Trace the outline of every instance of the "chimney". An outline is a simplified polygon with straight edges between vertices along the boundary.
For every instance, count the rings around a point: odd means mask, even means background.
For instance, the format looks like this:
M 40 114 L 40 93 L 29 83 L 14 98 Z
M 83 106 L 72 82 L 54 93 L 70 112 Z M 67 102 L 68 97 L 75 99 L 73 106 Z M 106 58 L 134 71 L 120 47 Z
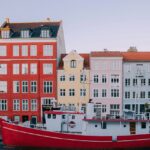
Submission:
M 6 23 L 9 23 L 10 22 L 9 18 L 7 18 L 5 19 Z

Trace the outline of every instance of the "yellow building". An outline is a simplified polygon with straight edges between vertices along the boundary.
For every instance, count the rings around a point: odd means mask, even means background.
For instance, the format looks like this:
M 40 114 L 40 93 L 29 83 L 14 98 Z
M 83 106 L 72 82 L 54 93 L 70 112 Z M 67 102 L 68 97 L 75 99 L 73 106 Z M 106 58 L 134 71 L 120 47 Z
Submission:
M 89 79 L 90 74 L 89 63 L 89 54 L 79 54 L 75 51 L 72 51 L 68 54 L 62 55 L 62 57 L 59 65 L 57 79 L 57 94 L 58 104 L 59 104 L 67 106 L 74 106 L 78 109 L 76 110 L 84 109 L 86 105 L 89 101 L 89 88 L 90 84 Z

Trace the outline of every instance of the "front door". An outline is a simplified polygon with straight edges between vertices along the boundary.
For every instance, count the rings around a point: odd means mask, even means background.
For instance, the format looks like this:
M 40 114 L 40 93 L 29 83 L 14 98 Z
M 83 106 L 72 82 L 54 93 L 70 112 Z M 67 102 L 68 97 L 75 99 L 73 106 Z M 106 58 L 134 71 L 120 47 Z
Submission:
M 136 134 L 136 122 L 130 122 L 130 134 Z
M 22 116 L 22 122 L 25 122 L 29 120 L 28 116 Z

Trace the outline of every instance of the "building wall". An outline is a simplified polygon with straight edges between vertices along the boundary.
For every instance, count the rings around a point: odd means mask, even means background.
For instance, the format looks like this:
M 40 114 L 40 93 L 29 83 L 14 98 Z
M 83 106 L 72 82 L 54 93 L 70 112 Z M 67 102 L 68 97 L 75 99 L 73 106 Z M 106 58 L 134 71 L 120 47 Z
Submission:
M 82 105 L 82 104 L 86 104 L 89 100 L 89 73 L 90 73 L 89 69 L 84 69 L 83 62 L 84 61 L 82 57 L 75 52 L 70 52 L 63 60 L 64 64 L 63 68 L 58 70 L 57 83 L 58 81 L 58 94 L 57 92 L 58 98 L 58 103 L 60 104 L 64 104 L 67 106 L 70 104 L 75 106 L 79 109 Z M 77 63 L 77 67 L 73 68 L 70 67 L 70 64 L 71 60 L 76 60 Z M 86 89 L 86 96 L 80 96 L 80 89 Z M 75 91 L 75 95 L 73 96 L 69 96 L 69 89 L 74 89 Z M 80 75 L 82 74 L 86 76 L 86 81 L 80 81 Z M 60 89 L 65 89 L 66 93 L 65 92 L 65 96 L 61 96 L 60 93 Z M 69 79 L 73 74 L 75 77 L 75 81 L 70 81 Z M 60 81 L 60 78 L 63 74 L 65 77 L 65 81 Z
M 45 40 L 32 40 L 32 42 L 29 41 L 31 40 L 22 40 L 14 39 L 12 40 L 8 39 L 4 39 L 0 41 L 0 45 L 6 45 L 7 47 L 7 56 L 0 57 L 0 64 L 7 64 L 7 75 L 0 75 L 0 81 L 7 81 L 7 93 L 0 93 L 0 99 L 6 99 L 7 101 L 8 106 L 6 111 L 0 111 L 1 116 L 8 116 L 8 118 L 14 120 L 14 116 L 20 116 L 20 121 L 22 121 L 22 116 L 28 116 L 30 121 L 32 116 L 37 116 L 37 121 L 41 122 L 42 110 L 42 99 L 46 97 L 47 98 L 56 99 L 57 95 L 57 91 L 56 93 L 57 87 L 56 81 L 57 77 L 57 55 L 56 50 L 57 52 L 57 46 L 56 41 Z M 12 49 L 13 44 L 14 45 L 19 45 L 21 51 L 21 45 L 29 45 L 27 46 L 33 45 L 37 45 L 37 56 L 30 56 L 30 54 L 27 56 L 13 56 Z M 30 81 L 37 81 L 37 93 L 32 93 L 30 92 L 26 93 L 22 93 L 21 87 L 21 83 L 23 80 L 28 81 L 28 89 L 30 89 Z M 45 94 L 43 91 L 43 81 L 47 81 L 45 80 L 52 81 L 53 85 L 53 88 L 52 93 Z M 48 44 L 52 45 L 53 49 L 53 56 L 43 56 L 43 45 L 50 45 Z M 49 63 L 53 64 L 53 73 L 51 74 L 43 74 L 43 64 L 45 63 Z M 20 111 L 13 111 L 13 99 L 19 99 L 20 101 Z M 13 93 L 13 81 L 19 81 L 20 83 L 20 92 L 18 93 Z M 22 99 L 28 99 L 29 101 L 29 110 L 27 111 L 22 111 Z M 37 100 L 38 101 L 37 108 L 38 106 L 37 111 L 31 111 L 31 107 L 30 102 L 32 98 Z M 37 63 L 37 74 L 30 74 L 30 64 L 33 63 Z M 20 72 L 18 75 L 14 75 L 13 72 L 13 64 L 20 64 Z M 21 65 L 25 63 L 29 64 L 28 65 L 28 74 L 22 74 L 21 71 Z
M 101 114 L 102 116 L 108 114 L 110 114 L 110 105 L 119 105 L 119 109 L 115 109 L 111 111 L 118 111 L 119 113 L 118 115 L 122 113 L 121 110 L 122 112 L 122 57 L 91 57 L 90 60 L 91 69 L 90 78 L 90 83 L 91 81 L 90 88 L 90 97 L 93 101 L 95 103 L 100 103 L 102 106 L 102 110 Z M 111 75 L 118 75 L 119 77 L 119 82 L 117 83 L 112 83 L 111 80 Z M 112 97 L 111 94 L 111 89 L 118 89 L 119 91 L 119 96 L 117 97 Z M 94 75 L 98 75 L 98 81 L 96 84 L 94 81 Z M 102 89 L 106 89 L 106 96 L 103 97 L 102 94 Z M 102 80 L 102 76 L 105 75 L 106 77 L 106 83 L 103 83 Z M 94 96 L 94 89 L 97 89 L 98 91 L 98 96 Z M 106 105 L 106 109 L 105 111 L 105 107 Z
M 123 81 L 123 100 L 124 108 L 129 109 L 135 111 L 139 113 L 144 111 L 144 107 L 146 103 L 150 104 L 150 95 L 148 94 L 150 91 L 150 82 L 149 84 L 150 75 L 149 77 L 150 71 L 150 62 L 146 62 L 142 61 L 143 62 L 124 62 L 123 65 L 123 70 L 124 74 Z M 141 84 L 141 79 L 145 79 L 145 85 L 143 84 Z M 133 80 L 136 79 L 137 79 L 137 84 L 133 84 Z M 130 81 L 130 83 L 128 84 L 126 83 L 126 79 L 129 79 Z M 145 93 L 142 98 L 141 96 L 141 92 L 143 92 Z M 129 93 L 127 97 L 126 92 L 128 92 Z

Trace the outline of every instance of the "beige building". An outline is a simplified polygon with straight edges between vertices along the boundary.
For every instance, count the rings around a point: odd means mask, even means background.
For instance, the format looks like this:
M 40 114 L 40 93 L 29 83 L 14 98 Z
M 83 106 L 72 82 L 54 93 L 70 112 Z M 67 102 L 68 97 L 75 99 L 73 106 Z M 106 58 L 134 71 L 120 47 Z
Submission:
M 64 105 L 67 106 L 76 106 L 77 108 L 77 110 L 84 109 L 86 104 L 89 100 L 89 88 L 90 84 L 89 79 L 90 72 L 89 63 L 89 54 L 79 54 L 75 51 L 72 51 L 68 54 L 66 54 L 62 55 L 58 70 L 57 81 L 57 88 L 58 86 L 57 94 L 58 104 Z

